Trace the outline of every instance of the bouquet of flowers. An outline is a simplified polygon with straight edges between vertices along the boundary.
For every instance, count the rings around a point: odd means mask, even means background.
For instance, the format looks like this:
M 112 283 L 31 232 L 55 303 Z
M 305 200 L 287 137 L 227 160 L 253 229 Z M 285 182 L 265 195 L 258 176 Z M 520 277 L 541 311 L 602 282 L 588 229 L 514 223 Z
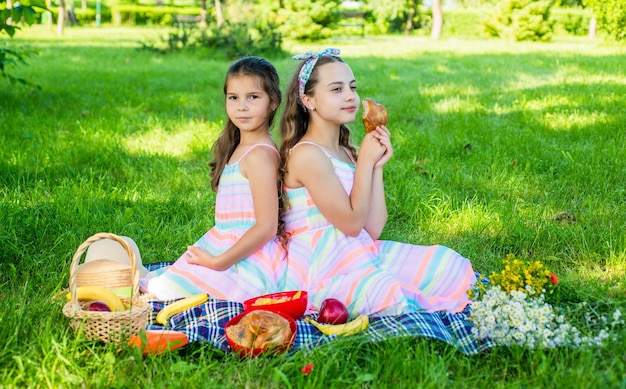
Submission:
M 553 348 L 559 346 L 578 346 L 600 344 L 609 337 L 609 329 L 603 329 L 594 336 L 583 335 L 576 327 L 570 324 L 558 310 L 545 301 L 545 297 L 558 283 L 557 275 L 546 269 L 540 261 L 529 262 L 520 260 L 510 254 L 503 260 L 504 268 L 500 273 L 492 273 L 489 279 L 480 279 L 468 293 L 472 301 L 470 321 L 474 324 L 473 333 L 478 339 L 489 339 L 497 345 L 517 345 L 532 348 Z M 613 316 L 613 325 L 624 322 L 620 319 L 620 311 L 616 310 Z

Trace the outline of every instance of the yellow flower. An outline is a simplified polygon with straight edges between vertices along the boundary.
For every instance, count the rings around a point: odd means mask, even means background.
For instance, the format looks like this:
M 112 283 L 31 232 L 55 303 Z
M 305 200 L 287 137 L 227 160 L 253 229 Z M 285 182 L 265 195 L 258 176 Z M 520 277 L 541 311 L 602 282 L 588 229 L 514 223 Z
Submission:
M 512 254 L 508 254 L 503 261 L 503 269 L 499 272 L 493 272 L 489 277 L 490 281 L 487 286 L 482 282 L 477 282 L 475 287 L 468 294 L 472 300 L 478 300 L 486 292 L 487 288 L 498 285 L 507 293 L 514 291 L 522 291 L 527 293 L 540 295 L 546 286 L 551 286 L 550 281 L 551 272 L 543 267 L 543 264 L 539 261 L 526 261 L 520 260 Z

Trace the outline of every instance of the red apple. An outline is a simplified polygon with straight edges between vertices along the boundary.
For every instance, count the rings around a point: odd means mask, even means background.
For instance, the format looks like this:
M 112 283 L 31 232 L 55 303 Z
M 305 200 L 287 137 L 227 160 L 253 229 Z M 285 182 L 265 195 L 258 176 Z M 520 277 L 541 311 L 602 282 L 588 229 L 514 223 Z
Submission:
M 109 312 L 111 311 L 109 307 L 106 303 L 99 301 L 92 301 L 88 306 L 88 310 L 91 311 L 98 311 Z
M 347 322 L 349 315 L 347 307 L 340 301 L 334 298 L 327 298 L 322 302 L 319 313 L 318 322 L 322 323 L 335 324 L 343 324 Z

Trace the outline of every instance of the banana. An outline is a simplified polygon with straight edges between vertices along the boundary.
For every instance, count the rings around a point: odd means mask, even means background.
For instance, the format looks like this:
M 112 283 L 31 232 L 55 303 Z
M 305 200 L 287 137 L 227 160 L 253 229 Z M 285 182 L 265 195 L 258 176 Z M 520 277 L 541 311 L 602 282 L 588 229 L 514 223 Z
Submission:
M 358 317 L 348 323 L 336 325 L 319 323 L 307 316 L 305 319 L 307 322 L 313 325 L 321 332 L 326 335 L 333 335 L 348 336 L 353 335 L 359 333 L 363 331 L 368 327 L 369 323 L 369 317 L 366 315 L 359 315 Z
M 205 293 L 198 294 L 181 299 L 174 302 L 165 307 L 157 314 L 156 319 L 157 322 L 163 325 L 167 324 L 170 317 L 185 310 L 189 309 L 195 306 L 203 303 L 207 301 L 209 296 Z
M 127 309 L 125 305 L 119 297 L 115 293 L 108 289 L 100 286 L 81 286 L 76 288 L 77 300 L 82 301 L 100 301 L 106 304 L 109 308 L 111 312 L 122 311 Z M 67 299 L 71 301 L 71 293 L 67 293 Z

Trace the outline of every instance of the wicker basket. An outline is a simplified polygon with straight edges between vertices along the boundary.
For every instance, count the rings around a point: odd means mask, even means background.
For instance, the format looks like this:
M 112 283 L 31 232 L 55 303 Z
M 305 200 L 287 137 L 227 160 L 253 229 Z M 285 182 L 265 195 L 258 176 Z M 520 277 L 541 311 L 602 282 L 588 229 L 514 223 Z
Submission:
M 146 301 L 140 298 L 139 291 L 139 273 L 136 269 L 136 259 L 127 242 L 119 236 L 109 233 L 97 233 L 89 238 L 79 247 L 74 255 L 70 268 L 70 279 L 69 286 L 71 299 L 63 308 L 64 315 L 70 318 L 70 324 L 76 331 L 83 332 L 88 339 L 95 340 L 99 339 L 105 342 L 120 342 L 138 333 L 142 329 L 146 327 L 151 307 Z M 86 310 L 86 304 L 77 300 L 77 270 L 82 255 L 91 244 L 102 239 L 113 239 L 120 243 L 130 256 L 131 272 L 134 276 L 132 282 L 132 294 L 130 298 L 121 297 L 125 304 L 130 305 L 130 309 L 124 311 L 108 312 L 92 311 Z M 102 277 L 110 277 L 110 275 L 103 274 Z

